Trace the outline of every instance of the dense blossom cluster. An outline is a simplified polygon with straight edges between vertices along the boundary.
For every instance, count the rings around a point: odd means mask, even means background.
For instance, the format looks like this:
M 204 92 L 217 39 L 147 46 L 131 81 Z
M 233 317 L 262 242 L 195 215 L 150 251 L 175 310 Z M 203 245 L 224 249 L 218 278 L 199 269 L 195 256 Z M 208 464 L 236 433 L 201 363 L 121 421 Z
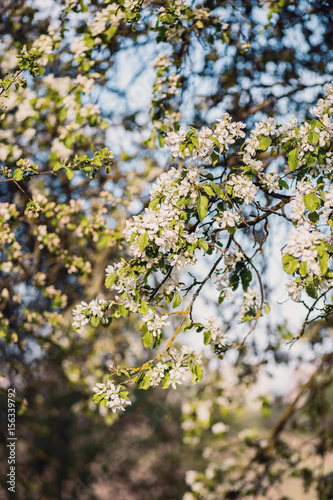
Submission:
M 93 325 L 97 318 L 106 321 L 113 316 L 126 315 L 131 311 L 141 314 L 143 323 L 140 328 L 145 346 L 160 345 L 165 327 L 170 324 L 167 314 L 161 314 L 154 306 L 148 293 L 146 273 L 161 271 L 165 275 L 175 267 L 180 269 L 194 265 L 196 248 L 201 248 L 209 253 L 209 239 L 215 232 L 213 224 L 217 225 L 219 231 L 227 231 L 232 239 L 240 223 L 247 225 L 244 205 L 258 204 L 261 189 L 266 193 L 279 192 L 284 186 L 277 171 L 265 173 L 266 163 L 258 157 L 258 152 L 272 148 L 279 141 L 288 156 L 289 174 L 292 182 L 296 168 L 300 168 L 307 154 L 317 155 L 319 148 L 326 148 L 331 132 L 330 127 L 323 124 L 327 121 L 326 115 L 318 117 L 322 121 L 307 123 L 297 128 L 294 121 L 282 127 L 278 126 L 273 119 L 260 122 L 245 141 L 244 151 L 241 155 L 242 169 L 232 172 L 223 180 L 223 172 L 219 183 L 207 182 L 206 172 L 200 162 L 206 163 L 235 147 L 238 140 L 244 138 L 244 124 L 231 122 L 230 115 L 226 114 L 210 129 L 206 127 L 199 131 L 192 129 L 187 133 L 182 127 L 178 131 L 166 132 L 166 142 L 174 157 L 183 160 L 178 168 L 172 167 L 157 179 L 150 190 L 150 203 L 143 213 L 127 221 L 124 233 L 134 260 L 108 266 L 106 270 L 106 285 L 115 295 L 111 301 L 100 300 L 78 306 L 75 311 L 75 326 L 79 330 L 90 321 Z M 329 290 L 331 278 L 329 267 L 329 253 L 325 249 L 327 235 L 317 227 L 321 219 L 329 222 L 333 206 L 331 188 L 326 192 L 324 183 L 320 187 L 312 185 L 310 177 L 306 176 L 296 182 L 296 189 L 289 201 L 291 210 L 290 216 L 296 227 L 283 251 L 283 265 L 287 273 L 296 275 L 287 284 L 287 289 L 293 300 L 299 301 L 303 290 L 313 297 L 317 290 Z M 260 292 L 249 286 L 253 278 L 247 257 L 238 243 L 234 250 L 226 248 L 221 255 L 226 267 L 216 270 L 217 288 L 220 292 L 220 302 L 230 296 L 231 290 L 237 288 L 235 280 L 241 280 L 244 293 L 240 314 L 244 322 L 255 321 L 263 314 L 264 299 L 262 287 Z M 139 384 L 145 387 L 159 385 L 175 387 L 182 382 L 185 373 L 184 358 L 158 358 L 158 362 L 143 371 Z M 203 331 L 205 344 L 212 343 L 217 354 L 227 350 L 226 337 L 214 319 L 210 319 L 207 325 L 197 327 L 198 331 Z M 176 307 L 182 302 L 178 283 L 163 283 L 163 293 L 154 293 L 156 304 L 165 299 Z M 191 356 L 193 380 L 198 380 L 202 375 L 199 369 L 200 362 L 194 360 L 192 352 Z M 213 226 L 209 233 L 202 232 L 207 219 L 214 211 L 209 223 Z M 169 66 L 168 60 L 163 56 L 155 63 L 164 68 Z M 318 143 L 316 151 L 310 144 Z M 322 209 L 318 216 L 315 211 Z
M 228 185 L 231 186 L 235 197 L 238 198 L 243 199 L 246 204 L 251 203 L 255 198 L 258 188 L 248 177 L 241 175 L 233 175 L 228 182 Z
M 233 122 L 228 113 L 225 113 L 222 118 L 218 120 L 212 130 L 207 127 L 205 127 L 198 132 L 194 142 L 195 148 L 191 147 L 184 147 L 182 144 L 187 138 L 186 134 L 182 126 L 177 133 L 173 132 L 168 132 L 166 139 L 166 143 L 170 148 L 175 158 L 179 156 L 179 157 L 184 159 L 190 156 L 194 159 L 205 161 L 205 160 L 209 161 L 214 145 L 218 144 L 219 153 L 222 154 L 229 150 L 229 147 L 235 143 L 239 139 L 245 137 L 245 132 L 242 130 L 246 125 L 240 122 Z
M 102 400 L 106 401 L 106 407 L 110 408 L 113 413 L 119 410 L 125 410 L 125 406 L 131 405 L 131 401 L 127 397 L 127 392 L 123 390 L 122 386 L 115 386 L 110 379 L 105 383 L 97 383 L 93 389 L 96 394 L 99 397 L 103 396 Z
M 168 172 L 163 174 L 153 186 L 151 192 L 151 200 L 155 208 L 146 208 L 143 216 L 135 216 L 132 221 L 127 221 L 124 233 L 134 256 L 144 258 L 149 268 L 157 263 L 162 251 L 170 260 L 170 264 L 176 264 L 179 268 L 190 265 L 193 261 L 193 254 L 192 245 L 197 243 L 196 235 L 185 229 L 184 204 L 180 204 L 181 198 L 189 197 L 187 204 L 189 208 L 193 207 L 197 197 L 196 190 L 200 187 L 199 179 L 200 169 L 194 168 L 190 170 L 183 171 L 173 168 Z M 149 257 L 145 251 L 148 245 L 157 245 L 159 254 L 155 257 Z M 142 242 L 141 237 L 146 237 L 146 241 Z M 182 250 L 182 254 L 177 253 Z

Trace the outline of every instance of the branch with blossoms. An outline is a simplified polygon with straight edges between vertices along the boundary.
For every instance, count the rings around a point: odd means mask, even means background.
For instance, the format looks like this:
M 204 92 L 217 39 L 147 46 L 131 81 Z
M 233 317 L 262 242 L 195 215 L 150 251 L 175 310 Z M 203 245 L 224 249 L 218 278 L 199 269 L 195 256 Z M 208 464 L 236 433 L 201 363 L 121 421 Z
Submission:
M 79 333 L 85 324 L 108 326 L 115 319 L 138 313 L 142 318 L 140 330 L 144 347 L 155 349 L 162 343 L 169 313 L 161 312 L 171 308 L 175 310 L 184 302 L 189 291 L 196 287 L 186 311 L 173 311 L 184 316 L 161 354 L 138 368 L 127 371 L 129 380 L 145 390 L 159 379 L 164 387 L 169 387 L 175 370 L 182 369 L 177 380 L 182 380 L 184 364 L 188 363 L 194 382 L 200 381 L 202 375 L 192 349 L 190 361 L 182 355 L 172 359 L 170 350 L 188 314 L 191 322 L 183 329 L 203 332 L 203 343 L 210 344 L 221 358 L 227 350 L 236 346 L 242 347 L 250 333 L 254 331 L 263 313 L 269 313 L 270 307 L 265 301 L 263 282 L 259 269 L 254 261 L 261 252 L 268 235 L 268 220 L 277 215 L 292 223 L 294 230 L 282 251 L 282 268 L 292 277 L 286 286 L 292 300 L 299 301 L 303 292 L 317 304 L 318 292 L 331 290 L 333 248 L 331 241 L 333 198 L 331 163 L 333 85 L 326 85 L 326 98 L 320 100 L 312 112 L 316 118 L 299 126 L 295 120 L 283 127 L 270 118 L 257 124 L 245 141 L 244 123 L 234 122 L 227 113 L 210 128 L 206 127 L 199 131 L 193 128 L 186 132 L 182 128 L 166 134 L 165 143 L 172 151 L 172 161 L 179 159 L 179 168 L 173 167 L 159 177 L 150 190 L 150 202 L 143 214 L 135 216 L 127 222 L 124 232 L 133 259 L 107 266 L 105 284 L 113 297 L 108 300 L 102 299 L 79 305 L 74 310 L 74 327 Z M 253 324 L 241 343 L 233 342 L 228 345 L 216 334 L 217 326 L 204 324 L 193 319 L 193 305 L 205 284 L 215 276 L 220 279 L 220 292 L 218 300 L 220 304 L 241 285 L 243 292 L 240 321 Z M 116 385 L 111 374 L 95 396 L 94 401 L 114 409 L 124 409 L 127 399 L 121 383 Z M 200 281 L 190 273 L 191 285 L 185 286 L 174 276 L 196 265 L 200 249 L 209 258 L 215 254 L 220 254 L 204 279 Z M 255 253 L 249 257 L 244 247 L 244 235 L 251 229 L 259 230 L 263 221 L 266 235 L 260 242 L 254 234 Z M 286 158 L 286 163 L 282 169 L 271 171 L 272 163 L 280 158 Z M 230 165 L 225 160 L 226 154 L 238 159 Z M 250 287 L 253 281 L 253 271 L 256 277 L 259 290 Z M 285 210 L 289 204 L 291 212 L 287 216 Z M 259 159 L 264 152 L 267 161 Z M 308 313 L 306 324 L 312 319 Z
M 75 156 L 73 160 L 62 160 L 57 163 L 52 170 L 40 170 L 39 166 L 25 159 L 21 159 L 18 161 L 14 170 L 4 166 L 0 170 L 0 175 L 5 178 L 0 179 L 0 183 L 9 182 L 29 181 L 35 176 L 50 174 L 56 174 L 60 171 L 64 171 L 68 179 L 71 180 L 74 175 L 74 171 L 81 171 L 90 178 L 94 178 L 98 170 L 103 166 L 108 174 L 111 172 L 111 167 L 113 158 L 113 154 L 107 147 L 96 151 L 91 159 L 86 155 Z

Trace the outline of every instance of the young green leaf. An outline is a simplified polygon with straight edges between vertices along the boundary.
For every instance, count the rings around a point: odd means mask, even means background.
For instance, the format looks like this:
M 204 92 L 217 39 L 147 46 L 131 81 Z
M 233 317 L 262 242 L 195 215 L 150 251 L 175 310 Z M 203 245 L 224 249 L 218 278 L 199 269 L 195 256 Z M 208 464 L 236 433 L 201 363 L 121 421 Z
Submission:
M 14 170 L 13 175 L 13 179 L 16 181 L 21 181 L 23 178 L 23 171 L 19 168 L 18 168 Z
M 299 160 L 298 158 L 299 154 L 299 150 L 296 148 L 289 152 L 288 157 L 288 163 L 291 170 L 294 171 L 296 170 L 299 164 Z
M 173 301 L 172 306 L 173 308 L 177 308 L 181 303 L 181 298 L 179 294 L 180 293 L 176 293 L 174 298 Z
M 144 336 L 143 337 L 143 343 L 146 348 L 149 348 L 152 344 L 154 339 L 153 335 L 150 330 L 147 330 Z
M 116 274 L 112 274 L 108 276 L 107 276 L 105 280 L 105 286 L 109 289 L 111 288 L 115 281 L 117 277 L 117 275 Z
M 197 204 L 196 202 L 198 215 L 199 216 L 199 220 L 202 221 L 206 216 L 208 211 L 208 207 L 209 201 L 207 197 L 203 195 L 199 194 L 197 198 Z
M 313 212 L 321 206 L 321 201 L 316 194 L 317 193 L 312 192 L 305 195 L 303 198 L 304 203 L 307 209 L 311 212 Z
M 288 274 L 293 274 L 297 269 L 299 264 L 297 259 L 294 257 L 287 254 L 285 255 L 284 255 L 282 259 L 283 267 L 284 271 Z
M 267 137 L 264 137 L 260 139 L 259 144 L 259 149 L 263 151 L 266 151 L 271 144 L 272 142 L 271 138 Z
M 139 235 L 138 239 L 137 240 L 139 246 L 142 251 L 144 251 L 148 244 L 149 239 L 148 234 L 147 232 L 144 233 Z

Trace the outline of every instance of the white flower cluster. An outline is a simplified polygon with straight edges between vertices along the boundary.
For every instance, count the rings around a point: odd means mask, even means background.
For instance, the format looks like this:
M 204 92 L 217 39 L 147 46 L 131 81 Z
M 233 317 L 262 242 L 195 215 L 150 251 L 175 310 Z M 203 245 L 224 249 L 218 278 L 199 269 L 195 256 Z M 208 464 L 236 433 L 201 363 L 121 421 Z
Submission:
M 193 347 L 189 346 L 182 346 L 180 356 L 180 363 L 187 362 L 189 358 L 190 359 L 197 364 L 201 365 L 202 363 L 202 354 L 196 352 Z M 172 350 L 173 356 L 175 356 L 174 350 L 173 352 Z
M 246 124 L 239 122 L 233 122 L 231 117 L 228 113 L 224 113 L 222 118 L 217 120 L 217 124 L 214 129 L 213 138 L 217 138 L 220 145 L 220 150 L 219 148 L 221 154 L 229 149 L 229 145 L 234 144 L 237 139 L 245 137 L 245 133 L 242 129 L 246 128 Z
M 74 317 L 73 326 L 76 331 L 81 332 L 83 327 L 89 322 L 89 316 L 95 316 L 99 318 L 103 318 L 104 314 L 105 306 L 107 305 L 107 301 L 103 299 L 93 299 L 88 305 L 86 302 L 82 302 L 73 309 L 72 313 Z
M 132 405 L 131 401 L 121 396 L 121 392 L 122 386 L 116 386 L 112 383 L 110 379 L 105 383 L 97 383 L 93 389 L 96 394 L 101 395 L 105 392 L 105 397 L 103 398 L 107 400 L 106 406 L 112 410 L 112 412 L 116 412 L 118 410 L 124 411 L 126 405 Z
M 158 386 L 164 377 L 165 375 L 165 371 L 169 368 L 167 364 L 160 362 L 158 362 L 155 367 L 149 370 L 148 374 L 150 377 L 150 387 L 154 387 Z
M 149 308 L 147 313 L 143 318 L 144 323 L 149 331 L 151 332 L 154 337 L 161 334 L 164 327 L 170 324 L 170 323 L 165 321 L 168 316 L 167 315 L 163 315 L 161 316 L 150 308 Z
M 11 217 L 17 217 L 19 213 L 18 212 L 15 206 L 15 204 L 10 204 L 7 202 L 3 202 L 5 203 L 0 203 L 0 222 L 4 222 L 8 221 Z
M 233 293 L 229 283 L 224 281 L 220 278 L 217 282 L 216 284 L 216 288 L 220 293 L 221 300 L 222 299 L 229 299 L 232 297 L 232 293 Z
M 192 156 L 193 159 L 198 159 L 203 161 L 208 160 L 214 146 L 217 142 L 219 146 L 219 153 L 222 154 L 228 150 L 230 145 L 234 144 L 238 138 L 244 138 L 245 134 L 242 129 L 247 125 L 241 122 L 232 122 L 232 119 L 228 113 L 225 113 L 221 119 L 217 120 L 217 123 L 212 130 L 207 127 L 205 127 L 199 131 L 196 137 L 197 145 L 192 151 L 187 147 L 182 150 L 181 145 L 186 139 L 186 133 L 181 126 L 178 132 L 169 132 L 165 140 L 168 147 L 170 147 L 174 157 L 186 158 Z
M 84 39 L 83 38 L 79 39 L 79 38 L 72 42 L 70 49 L 76 59 L 85 57 L 88 48 Z
M 72 149 L 67 148 L 64 143 L 57 138 L 55 138 L 52 144 L 51 151 L 51 152 L 55 153 L 58 157 L 64 159 L 68 159 L 69 157 L 72 153 Z
M 241 308 L 241 315 L 244 316 L 248 313 L 251 312 L 256 312 L 259 306 L 260 294 L 254 290 L 253 290 L 249 287 L 243 296 L 243 304 Z
M 304 196 L 312 192 L 313 192 L 314 188 L 309 181 L 300 180 L 297 184 L 296 188 L 295 195 L 290 202 L 290 207 L 293 209 L 290 215 L 293 220 L 297 222 L 297 224 L 302 223 L 308 219 L 305 216 L 306 209 L 304 201 Z
M 124 233 L 134 256 L 144 258 L 147 262 L 147 267 L 152 267 L 152 265 L 160 259 L 148 258 L 144 251 L 140 248 L 139 239 L 140 235 L 147 234 L 148 238 L 148 244 L 156 244 L 159 248 L 159 252 L 171 252 L 170 263 L 175 265 L 179 268 L 190 265 L 194 262 L 193 255 L 185 250 L 178 254 L 179 250 L 184 248 L 187 244 L 197 243 L 197 239 L 195 235 L 185 230 L 185 222 L 181 218 L 182 210 L 183 206 L 177 206 L 177 203 L 181 197 L 189 196 L 191 201 L 188 206 L 193 207 L 198 193 L 197 189 L 199 185 L 199 169 L 188 170 L 185 177 L 181 180 L 181 172 L 174 168 L 168 172 L 163 174 L 153 186 L 151 192 L 151 200 L 153 201 L 162 196 L 163 200 L 156 209 L 146 208 L 145 213 L 141 216 L 134 216 L 132 221 L 127 221 Z
M 116 274 L 117 278 L 110 289 L 116 292 L 115 299 L 116 303 L 124 306 L 134 313 L 138 311 L 138 305 L 136 301 L 136 293 L 138 285 L 137 279 L 134 275 L 127 272 L 125 262 L 120 262 L 115 265 L 111 265 L 107 266 L 106 271 L 106 276 Z
M 245 151 L 250 157 L 256 155 L 259 148 L 259 144 L 261 136 L 269 137 L 275 135 L 276 131 L 276 123 L 273 118 L 269 118 L 255 124 L 255 129 L 251 132 L 250 137 L 246 139 L 245 144 L 246 142 Z
M 102 10 L 96 14 L 96 15 L 90 26 L 90 30 L 93 37 L 95 37 L 100 34 L 104 32 L 108 23 L 113 26 L 118 25 L 125 17 L 124 12 L 120 9 L 118 4 L 112 3 Z
M 208 322 L 205 327 L 205 330 L 209 331 L 211 335 L 211 342 L 220 347 L 224 346 L 226 342 L 226 335 L 222 332 L 221 328 L 217 322 L 217 318 L 215 317 L 210 317 L 209 319 L 208 317 Z
M 306 122 L 299 127 L 297 127 L 297 120 L 293 119 L 291 123 L 279 128 L 279 133 L 285 135 L 282 139 L 282 143 L 292 140 L 299 151 L 298 158 L 299 166 L 306 164 L 307 153 L 316 153 L 318 147 L 324 147 L 328 145 L 333 136 L 333 124 L 331 121 L 332 106 L 331 105 L 332 96 L 330 87 L 326 89 L 330 91 L 324 100 L 317 101 L 322 103 L 319 108 L 314 108 L 311 110 L 313 114 L 319 118 L 318 125 L 312 123 Z M 332 162 L 331 153 L 327 152 L 326 171 Z M 326 114 L 322 114 L 325 110 Z M 331 115 L 327 114 L 328 111 Z
M 169 58 L 165 55 L 159 54 L 154 60 L 152 64 L 154 68 L 158 68 L 164 70 L 168 68 L 171 64 L 171 62 Z
M 176 366 L 170 370 L 169 373 L 170 381 L 169 379 L 168 385 L 169 385 L 175 389 L 177 388 L 177 384 L 182 386 L 182 382 L 185 380 L 186 368 L 181 366 Z
M 229 249 L 225 254 L 225 263 L 228 268 L 233 268 L 237 262 L 242 262 L 240 261 L 244 260 L 244 256 L 242 252 L 238 250 L 231 252 Z
M 285 254 L 288 254 L 307 263 L 307 271 L 310 276 L 315 275 L 320 276 L 322 273 L 319 265 L 317 261 L 318 251 L 315 246 L 320 244 L 325 237 L 325 235 L 319 231 L 313 228 L 310 224 L 305 222 L 304 224 L 296 227 L 295 233 L 289 235 L 290 239 L 284 251 Z
M 154 88 L 154 92 L 155 98 L 164 99 L 173 95 L 177 95 L 180 91 L 181 81 L 181 74 L 174 73 L 169 75 L 164 75 L 156 78 L 153 88 Z
M 163 358 L 162 362 L 158 362 L 154 368 L 150 368 L 147 373 L 150 378 L 150 386 L 155 387 L 168 375 L 167 386 L 177 389 L 177 385 L 182 385 L 188 371 L 188 367 L 189 361 L 199 365 L 202 364 L 201 354 L 195 352 L 192 347 L 182 346 L 180 353 L 172 349 L 168 358 Z
M 186 4 L 181 0 L 175 0 L 173 3 L 173 7 L 174 9 L 173 14 L 178 17 L 181 17 L 183 13 L 183 11 L 186 7 Z M 166 7 L 162 6 L 159 9 L 159 13 L 162 14 L 166 14 L 167 12 Z
M 74 81 L 75 84 L 82 88 L 82 92 L 85 94 L 89 94 L 95 84 L 95 79 L 101 76 L 97 73 L 93 73 L 89 79 L 87 76 L 83 75 L 78 75 L 76 79 Z
M 330 140 L 330 135 L 328 129 L 319 129 L 317 126 L 313 129 L 310 123 L 306 122 L 299 127 L 298 134 L 296 134 L 296 137 L 301 140 L 299 158 L 303 159 L 308 151 L 314 152 L 318 145 L 321 147 L 325 146 L 326 142 Z M 312 132 L 318 134 L 318 139 L 316 142 L 313 138 L 311 141 L 308 134 Z
M 216 221 L 222 229 L 226 228 L 227 227 L 235 227 L 239 221 L 239 214 L 237 213 L 231 212 L 226 210 L 221 214 L 217 215 L 215 218 Z
M 314 116 L 321 117 L 327 115 L 332 116 L 333 114 L 333 84 L 326 84 L 324 88 L 325 92 L 325 96 L 323 99 L 319 99 L 316 105 L 316 107 L 310 109 L 310 111 Z
M 68 95 L 70 87 L 71 87 L 72 83 L 72 81 L 70 77 L 56 77 L 51 73 L 43 77 L 43 83 L 45 84 L 54 91 L 58 92 L 61 97 L 64 97 Z
M 241 175 L 231 175 L 229 180 L 227 184 L 231 186 L 233 190 L 235 197 L 243 199 L 246 204 L 250 203 L 254 200 L 258 190 L 258 188 L 247 176 Z
M 34 41 L 31 48 L 42 54 L 38 62 L 44 66 L 48 63 L 48 55 L 52 54 L 53 46 L 53 42 L 52 38 L 48 35 L 42 34 L 39 38 Z
M 151 200 L 153 200 L 163 195 L 164 203 L 170 203 L 176 207 L 180 197 L 190 197 L 190 201 L 187 207 L 192 208 L 195 204 L 198 193 L 196 189 L 200 186 L 199 178 L 202 168 L 198 168 L 191 164 L 190 164 L 186 172 L 186 176 L 182 178 L 183 170 L 172 167 L 169 171 L 162 174 L 153 185 L 150 192 Z
M 89 117 L 97 115 L 101 113 L 101 111 L 98 105 L 96 104 L 88 103 L 80 108 L 80 113 L 82 117 Z
M 166 145 L 170 148 L 172 152 L 174 157 L 178 156 L 182 158 L 185 158 L 185 156 L 190 156 L 190 152 L 187 148 L 182 152 L 180 152 L 180 148 L 179 147 L 182 142 L 186 140 L 186 133 L 185 131 L 181 126 L 177 134 L 175 131 L 168 132 L 168 133 L 165 139 Z
M 279 184 L 280 177 L 276 170 L 274 172 L 268 173 L 264 173 L 259 176 L 260 183 L 265 187 L 269 193 L 278 191 L 280 189 Z
M 298 281 L 294 281 L 294 280 L 290 278 L 285 285 L 289 295 L 292 299 L 295 302 L 299 302 L 301 299 L 302 293 L 304 289 L 305 286 L 302 282 Z

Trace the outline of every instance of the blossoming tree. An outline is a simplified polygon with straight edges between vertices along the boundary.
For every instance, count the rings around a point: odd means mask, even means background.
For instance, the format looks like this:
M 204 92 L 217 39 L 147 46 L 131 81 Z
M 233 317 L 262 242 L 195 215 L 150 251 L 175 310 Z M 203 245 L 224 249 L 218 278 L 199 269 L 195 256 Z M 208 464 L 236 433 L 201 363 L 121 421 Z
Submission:
M 1 186 L 5 200 L 0 206 L 3 286 L 3 350 L 10 364 L 16 357 L 27 362 L 28 345 L 34 353 L 38 344 L 47 350 L 50 342 L 68 347 L 80 337 L 86 347 L 100 339 L 98 349 L 92 353 L 91 371 L 78 370 L 94 393 L 93 402 L 111 415 L 132 406 L 131 389 L 178 389 L 189 376 L 193 384 L 203 381 L 197 395 L 183 407 L 185 438 L 191 446 L 199 445 L 203 429 L 210 427 L 219 440 L 205 457 L 211 462 L 205 473 L 190 472 L 187 477 L 192 490 L 185 495 L 186 500 L 255 497 L 268 494 L 289 473 L 301 478 L 308 489 L 315 482 L 319 498 L 331 498 L 330 473 L 319 463 L 320 473 L 303 464 L 308 452 L 280 438 L 305 393 L 313 397 L 316 390 L 324 399 L 331 380 L 332 344 L 321 320 L 329 322 L 332 309 L 332 236 L 333 190 L 332 185 L 333 87 L 319 58 L 330 52 L 328 4 L 312 2 L 207 2 L 131 1 L 107 2 L 70 0 L 57 5 L 41 27 L 24 33 L 23 40 L 7 35 L 2 44 L 2 109 Z M 227 439 L 228 425 L 213 420 L 225 410 L 231 415 L 240 404 L 246 406 L 246 389 L 281 356 L 293 356 L 313 371 L 266 439 L 247 432 Z M 300 329 L 293 337 L 283 324 L 272 288 L 277 287 L 270 266 L 275 266 L 290 302 L 302 304 L 303 317 Z M 134 90 L 144 90 L 144 98 L 131 100 L 131 86 L 117 82 L 117 74 L 129 59 L 135 68 L 125 68 L 135 82 Z M 328 423 L 316 435 L 315 456 L 324 458 L 332 447 Z M 313 408 L 310 396 L 304 406 L 308 420 L 303 425 L 311 429 L 325 404 Z M 296 350 L 312 322 L 318 328 L 303 357 Z M 211 372 L 198 344 L 212 348 L 209 356 L 218 361 L 220 370 Z M 235 462 L 218 466 L 232 444 Z M 202 313 L 205 294 L 217 318 Z M 67 303 L 73 310 L 73 328 L 68 331 Z M 232 372 L 229 384 L 220 379 L 226 365 Z M 23 2 L 22 8 L 33 21 L 37 13 Z M 100 367 L 103 348 L 108 359 L 103 376 Z M 15 25 L 15 16 L 23 14 L 14 8 L 8 22 Z M 38 293 L 39 301 L 21 298 L 29 293 Z M 271 402 L 263 397 L 262 404 L 267 411 Z M 135 53 L 142 55 L 142 64 L 137 64 Z M 289 340 L 289 353 L 280 345 Z M 199 410 L 204 400 L 209 413 Z M 108 99 L 116 109 L 108 110 Z

